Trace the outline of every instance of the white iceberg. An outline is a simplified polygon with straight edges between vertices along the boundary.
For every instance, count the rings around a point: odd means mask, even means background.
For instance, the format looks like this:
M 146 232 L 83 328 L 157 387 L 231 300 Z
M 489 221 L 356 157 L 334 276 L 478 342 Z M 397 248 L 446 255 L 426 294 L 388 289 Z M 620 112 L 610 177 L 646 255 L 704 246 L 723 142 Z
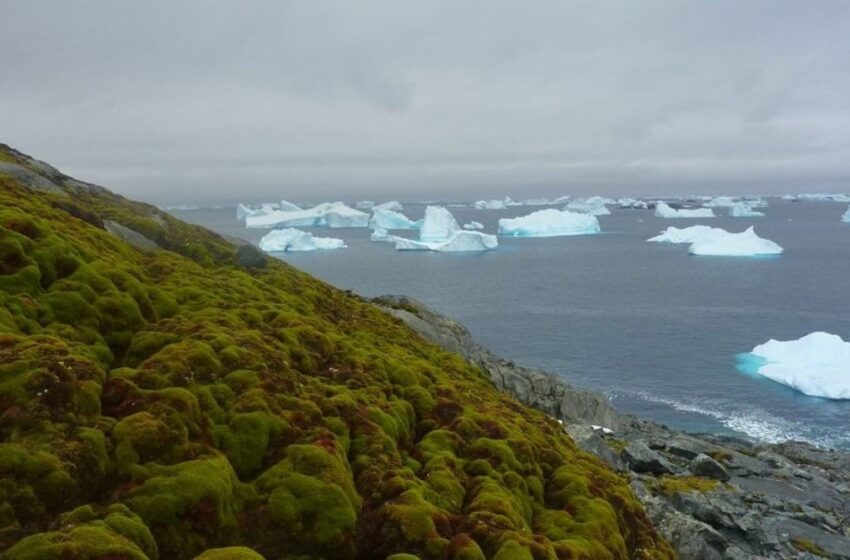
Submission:
M 518 205 L 509 197 L 505 197 L 504 199 L 484 200 L 480 200 L 473 203 L 472 207 L 476 209 L 485 210 L 499 210 L 506 209 L 510 205 Z
M 263 236 L 259 243 L 260 249 L 267 252 L 304 251 L 326 250 L 346 248 L 346 246 L 343 240 L 334 238 L 317 237 L 308 232 L 292 228 L 284 228 L 286 229 L 274 230 Z
M 713 218 L 716 216 L 711 208 L 688 209 L 675 209 L 669 206 L 667 203 L 659 201 L 656 206 L 655 216 L 663 218 Z
M 771 340 L 754 348 L 749 354 L 744 354 L 742 363 L 738 366 L 795 389 L 807 395 L 832 399 L 850 399 L 850 343 L 836 335 L 823 332 L 814 332 L 797 340 L 787 341 Z
M 394 243 L 401 238 L 393 234 L 389 234 L 387 230 L 382 228 L 375 228 L 372 232 L 370 236 L 370 240 L 374 242 Z
M 684 228 L 669 227 L 658 235 L 649 239 L 648 242 L 670 243 L 677 244 L 688 243 L 692 243 L 702 237 L 713 235 L 721 235 L 727 233 L 724 229 L 702 225 L 697 225 Z
M 729 207 L 729 217 L 763 217 L 764 213 L 756 211 L 748 204 L 743 202 L 738 202 Z
M 301 207 L 295 204 L 285 200 L 281 200 L 277 208 L 278 210 L 285 211 L 301 211 L 302 209 Z
M 427 206 L 425 212 L 424 219 L 421 226 L 419 236 L 419 240 L 424 242 L 445 241 L 461 230 L 461 228 L 455 218 L 446 208 L 439 206 Z
M 241 221 L 245 220 L 249 216 L 253 215 L 256 211 L 241 203 L 237 204 L 236 214 L 237 220 Z
M 815 193 L 805 193 L 803 194 L 798 194 L 797 197 L 798 200 L 830 202 L 837 202 L 846 203 L 850 202 L 850 197 L 846 194 Z
M 427 250 L 441 252 L 463 252 L 492 250 L 498 248 L 498 240 L 496 236 L 473 231 L 459 230 L 453 233 L 449 238 L 438 241 L 418 241 L 397 237 L 395 240 L 395 248 L 398 250 Z
M 572 198 L 571 195 L 565 195 L 552 200 L 550 204 L 554 205 L 558 205 L 565 204 Z
M 742 233 L 732 233 L 722 230 L 706 235 L 699 236 L 690 246 L 689 253 L 693 255 L 704 256 L 747 256 L 778 255 L 783 252 L 783 248 L 774 242 L 760 237 L 755 233 L 754 228 L 750 227 Z
M 617 199 L 617 203 L 621 209 L 646 209 L 649 207 L 648 203 L 642 200 L 632 198 L 628 197 Z
M 847 210 L 843 215 L 842 214 L 841 221 L 850 223 L 850 207 L 849 206 Z
M 591 214 L 596 216 L 607 215 L 611 214 L 606 205 L 614 203 L 613 200 L 597 196 L 584 199 L 577 199 L 568 203 L 564 209 L 577 212 L 581 212 Z
M 463 229 L 470 230 L 480 230 L 484 229 L 484 225 L 481 223 L 476 221 L 472 221 L 463 225 Z
M 349 227 L 354 228 L 368 226 L 370 215 L 350 207 L 341 202 L 323 203 L 309 209 L 294 211 L 285 211 L 277 210 L 261 215 L 250 215 L 246 217 L 246 227 L 255 228 L 288 227 L 325 227 L 336 228 Z
M 403 207 L 401 203 L 397 201 L 389 201 L 377 205 L 373 205 L 372 210 L 385 210 L 399 212 L 403 211 Z
M 548 200 L 543 198 L 534 198 L 532 199 L 526 199 L 521 202 L 514 204 L 520 206 L 547 206 L 553 203 Z
M 359 201 L 355 203 L 355 208 L 357 209 L 364 210 L 368 210 L 372 209 L 375 205 L 375 201 L 365 200 L 363 201 Z
M 600 231 L 599 222 L 593 214 L 571 212 L 566 210 L 543 209 L 521 217 L 500 219 L 498 223 L 498 234 L 504 236 L 527 237 L 544 237 L 594 234 Z
M 725 196 L 720 196 L 708 201 L 703 204 L 704 207 L 709 208 L 717 208 L 730 207 L 734 206 L 737 202 L 733 197 Z
M 378 228 L 387 230 L 394 229 L 418 229 L 422 224 L 422 220 L 413 221 L 403 214 L 397 211 L 385 209 L 381 207 L 375 207 L 369 223 L 370 229 L 376 229 Z

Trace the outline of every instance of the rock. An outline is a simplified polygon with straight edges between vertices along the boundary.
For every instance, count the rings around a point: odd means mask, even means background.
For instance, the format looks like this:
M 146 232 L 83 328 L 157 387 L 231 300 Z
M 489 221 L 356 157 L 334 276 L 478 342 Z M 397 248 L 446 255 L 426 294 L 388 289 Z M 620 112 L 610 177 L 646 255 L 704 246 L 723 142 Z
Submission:
M 672 464 L 642 441 L 636 441 L 628 444 L 621 452 L 621 456 L 631 470 L 640 473 L 663 474 L 669 474 L 674 472 L 674 468 Z
M 131 245 L 142 251 L 154 251 L 160 247 L 153 241 L 141 234 L 117 222 L 110 220 L 104 220 L 104 226 L 107 231 Z
M 727 481 L 731 478 L 729 473 L 724 466 L 710 456 L 703 454 L 699 454 L 690 462 L 690 470 L 694 475 L 722 481 Z
M 267 258 L 264 253 L 254 246 L 245 244 L 238 247 L 236 253 L 236 262 L 238 266 L 245 268 L 256 268 L 261 269 L 266 267 L 268 263 Z
M 615 470 L 620 471 L 625 470 L 625 466 L 619 457 L 608 445 L 598 432 L 591 427 L 586 425 L 573 424 L 565 427 L 566 431 L 580 448 L 598 457 L 604 461 Z
M 689 440 L 679 438 L 668 444 L 666 448 L 669 453 L 689 460 L 693 459 L 702 453 L 702 449 Z

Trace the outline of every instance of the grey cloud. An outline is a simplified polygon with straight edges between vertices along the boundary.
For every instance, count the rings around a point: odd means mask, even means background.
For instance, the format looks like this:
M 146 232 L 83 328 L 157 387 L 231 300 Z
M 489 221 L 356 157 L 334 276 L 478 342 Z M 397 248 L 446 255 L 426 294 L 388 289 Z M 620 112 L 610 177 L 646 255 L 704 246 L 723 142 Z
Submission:
M 257 200 L 285 195 L 304 198 L 377 196 L 466 198 L 485 194 L 525 196 L 572 192 L 643 193 L 850 189 L 850 5 L 843 1 L 751 1 L 539 2 L 501 1 L 392 2 L 388 1 L 248 2 L 190 1 L 177 2 L 37 1 L 6 4 L 0 24 L 4 69 L 0 84 L 1 139 L 88 180 L 100 182 L 126 194 L 158 202 Z

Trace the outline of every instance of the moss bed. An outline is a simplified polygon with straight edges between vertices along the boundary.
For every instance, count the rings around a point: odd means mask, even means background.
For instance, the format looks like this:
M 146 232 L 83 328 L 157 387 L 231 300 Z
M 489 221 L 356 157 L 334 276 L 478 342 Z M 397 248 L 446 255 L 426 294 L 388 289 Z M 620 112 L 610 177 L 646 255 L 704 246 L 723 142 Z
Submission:
M 29 190 L 7 176 L 0 176 L 0 552 L 2 560 L 61 559 L 139 560 L 332 558 L 463 559 L 672 558 L 671 548 L 656 533 L 625 481 L 595 458 L 578 450 L 556 421 L 499 393 L 481 373 L 458 357 L 423 341 L 399 322 L 366 303 L 277 261 L 259 269 L 244 269 L 233 263 L 234 248 L 217 236 L 106 192 L 67 187 L 65 195 Z M 137 230 L 169 250 L 141 252 L 68 210 L 69 204 Z

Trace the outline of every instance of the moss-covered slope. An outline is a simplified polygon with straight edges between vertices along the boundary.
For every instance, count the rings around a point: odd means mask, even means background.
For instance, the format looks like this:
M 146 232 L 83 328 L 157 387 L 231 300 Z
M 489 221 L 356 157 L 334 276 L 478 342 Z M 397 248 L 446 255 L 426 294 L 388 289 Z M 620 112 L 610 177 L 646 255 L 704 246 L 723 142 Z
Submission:
M 17 178 L 0 174 L 0 552 L 2 559 L 204 559 L 383 558 L 400 553 L 439 559 L 669 558 L 673 553 L 653 530 L 625 481 L 576 447 L 555 421 L 499 393 L 479 372 L 457 357 L 434 347 L 376 308 L 276 261 L 250 270 L 236 264 L 234 247 L 212 233 L 174 220 L 149 207 L 78 182 L 58 181 L 60 189 L 33 189 Z M 112 219 L 171 250 L 139 251 L 100 227 Z M 0 148 L 2 161 L 20 162 L 20 154 Z

